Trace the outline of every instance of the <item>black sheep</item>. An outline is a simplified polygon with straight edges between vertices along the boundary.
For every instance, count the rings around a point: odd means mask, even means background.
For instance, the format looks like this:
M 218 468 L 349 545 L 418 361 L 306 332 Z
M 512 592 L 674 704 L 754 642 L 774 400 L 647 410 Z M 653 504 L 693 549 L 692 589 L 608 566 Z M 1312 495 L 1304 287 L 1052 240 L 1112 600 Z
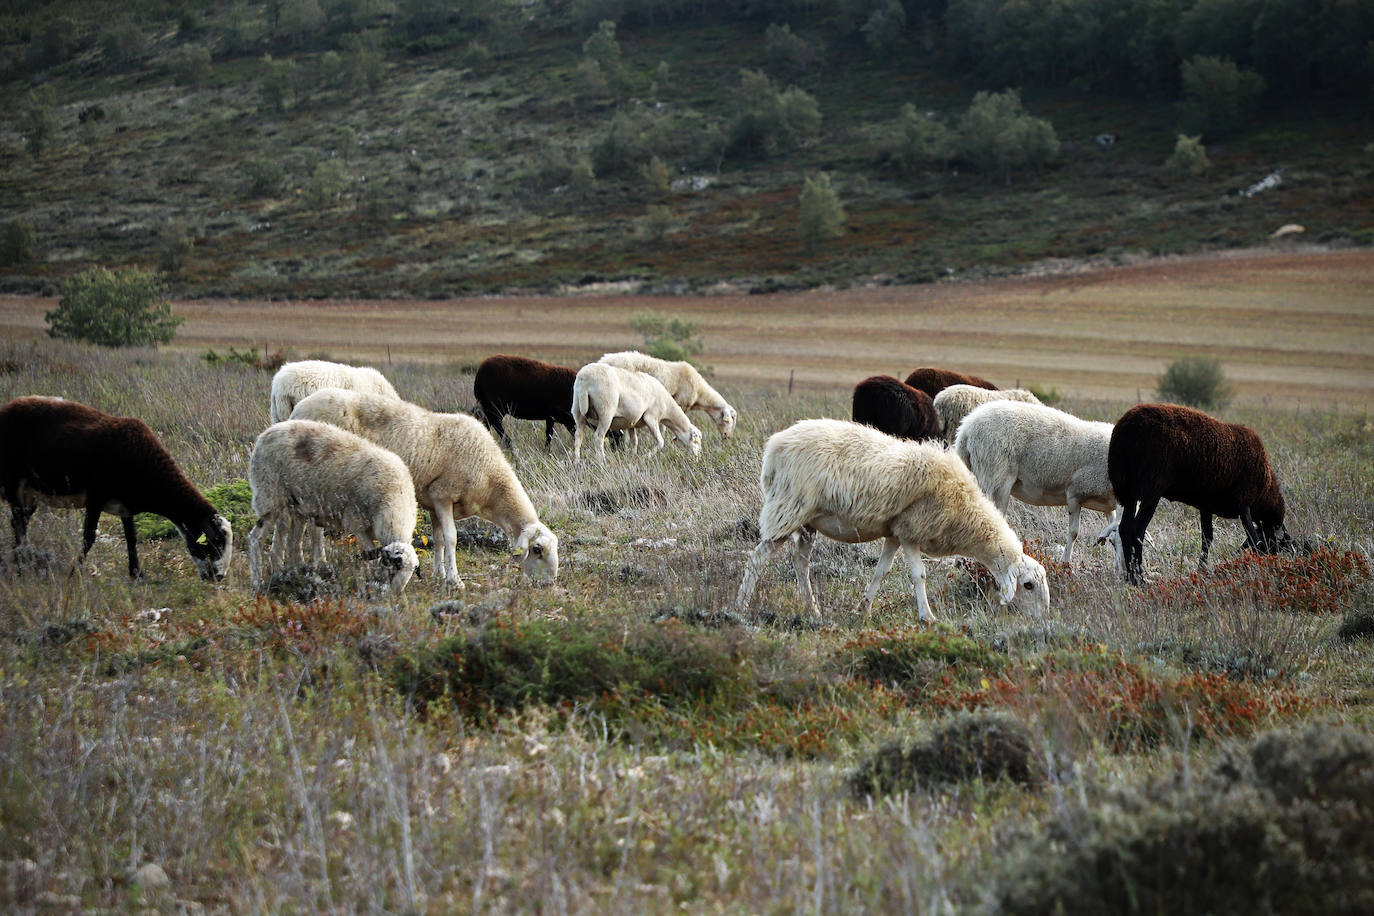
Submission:
M 1293 547 L 1284 525 L 1285 503 L 1260 437 L 1249 427 L 1219 421 L 1200 411 L 1174 404 L 1142 404 L 1128 410 L 1115 424 L 1108 450 L 1108 475 L 1123 512 L 1119 528 L 1126 579 L 1133 584 L 1143 584 L 1143 542 L 1146 529 L 1162 497 L 1198 508 L 1201 516 L 1202 550 L 1198 566 L 1205 567 L 1213 533 L 1213 516 L 1240 519 L 1246 534 L 1245 547 L 1266 554 Z
M 482 360 L 474 378 L 474 394 L 480 404 L 482 421 L 496 433 L 508 447 L 510 442 L 501 420 L 507 415 L 520 419 L 545 421 L 545 446 L 550 446 L 555 422 L 573 432 L 574 424 L 571 407 L 576 370 L 514 355 L 495 355 Z
M 914 370 L 905 381 L 907 385 L 922 391 L 932 398 L 945 388 L 958 384 L 966 384 L 991 390 L 998 390 L 999 386 L 982 378 L 946 369 L 931 367 L 921 367 Z
M 121 517 L 127 546 L 129 574 L 136 578 L 141 572 L 137 554 L 134 514 L 149 512 L 168 518 L 181 532 L 202 579 L 223 579 L 232 555 L 232 533 L 229 525 L 184 475 L 148 425 L 139 419 L 113 416 L 79 403 L 58 398 L 31 396 L 14 399 L 0 408 L 0 487 L 11 506 L 16 555 L 25 540 L 29 520 L 39 504 L 85 508 L 82 559 L 94 543 L 98 518 L 102 511 Z
M 875 375 L 856 384 L 853 392 L 852 409 L 854 421 L 868 425 L 892 436 L 916 441 L 941 438 L 941 426 L 931 396 L 888 375 Z

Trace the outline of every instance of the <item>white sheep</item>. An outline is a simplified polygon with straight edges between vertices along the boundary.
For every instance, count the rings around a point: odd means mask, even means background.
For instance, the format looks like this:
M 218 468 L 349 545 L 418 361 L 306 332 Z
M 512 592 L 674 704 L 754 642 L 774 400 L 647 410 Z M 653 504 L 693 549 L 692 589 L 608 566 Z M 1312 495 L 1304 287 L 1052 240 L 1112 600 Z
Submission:
M 696 459 L 701 453 L 701 434 L 667 390 L 653 375 L 598 362 L 583 366 L 577 373 L 573 388 L 574 457 L 579 458 L 584 432 L 594 424 L 597 458 L 605 459 L 605 435 L 612 429 L 635 430 L 641 427 L 648 429 L 655 439 L 657 449 L 663 449 L 664 439 L 660 427 L 666 427 L 674 436 L 675 440 Z
M 946 443 L 953 443 L 960 423 L 972 411 L 983 404 L 998 400 L 1006 400 L 1037 404 L 1041 403 L 1032 392 L 1024 389 L 996 389 L 992 390 L 972 385 L 956 384 L 942 390 L 934 397 L 934 407 L 941 424 L 942 434 Z
M 405 401 L 345 389 L 326 388 L 309 395 L 294 407 L 292 418 L 325 421 L 362 436 L 397 454 L 409 469 L 418 501 L 431 513 L 435 544 L 434 574 L 462 588 L 457 568 L 455 519 L 476 515 L 494 523 L 507 535 L 525 573 L 538 578 L 556 578 L 558 567 L 558 538 L 540 521 L 537 512 L 497 442 L 480 421 L 466 414 L 436 413 Z
M 260 517 L 248 536 L 251 580 L 255 590 L 261 589 L 265 576 L 262 539 L 270 525 L 274 530 L 273 551 L 279 568 L 299 546 L 299 532 L 306 524 L 355 535 L 366 550 L 375 542 L 380 543 L 379 557 L 391 573 L 389 585 L 396 592 L 403 590 L 419 564 L 412 541 L 417 515 L 414 487 L 407 469 L 395 454 L 337 427 L 305 420 L 289 420 L 270 426 L 256 439 L 250 460 L 250 481 L 253 511 Z M 313 559 L 320 563 L 322 551 L 317 537 Z
M 723 438 L 728 438 L 732 435 L 737 419 L 737 412 L 701 375 L 690 362 L 663 360 L 635 350 L 604 354 L 598 362 L 624 369 L 646 373 L 656 378 L 667 390 L 677 404 L 684 410 L 702 410 L 712 418 Z
M 328 387 L 349 389 L 381 395 L 396 400 L 400 398 L 394 387 L 379 371 L 371 367 L 355 366 L 320 360 L 307 360 L 286 363 L 274 374 L 270 397 L 270 419 L 273 424 L 289 418 L 295 405 L 314 391 Z
M 954 450 L 973 472 L 997 508 L 1005 513 L 1011 496 L 1034 506 L 1067 506 L 1070 517 L 1062 561 L 1070 563 L 1073 544 L 1078 536 L 1080 511 L 1085 507 L 1109 514 L 1109 528 L 1115 525 L 1118 506 L 1108 474 L 1108 449 L 1113 429 L 1112 423 L 1087 421 L 1045 405 L 1003 400 L 987 403 L 973 410 L 958 427 Z
M 921 621 L 934 621 L 926 593 L 923 552 L 936 556 L 963 555 L 979 561 L 991 571 L 999 587 L 1002 603 L 1029 609 L 1040 617 L 1049 606 L 1045 569 L 1022 550 L 1020 540 L 982 491 L 972 473 L 952 454 L 934 443 L 900 440 L 863 425 L 832 419 L 803 420 L 769 438 L 764 450 L 760 481 L 764 500 L 759 520 L 760 542 L 750 555 L 735 605 L 744 614 L 766 561 L 791 538 L 797 547 L 793 563 L 802 597 L 814 616 L 820 616 L 808 575 L 815 531 L 847 544 L 885 539 L 881 555 L 859 607 L 867 615 L 878 587 L 900 546 L 909 561 Z

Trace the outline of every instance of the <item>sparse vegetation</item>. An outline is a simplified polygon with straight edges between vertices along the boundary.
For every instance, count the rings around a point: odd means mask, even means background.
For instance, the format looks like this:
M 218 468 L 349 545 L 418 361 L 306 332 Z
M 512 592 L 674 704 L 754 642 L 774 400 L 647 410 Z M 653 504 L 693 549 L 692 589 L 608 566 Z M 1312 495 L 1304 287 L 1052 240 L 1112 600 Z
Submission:
M 1157 381 L 1156 395 L 1162 400 L 1208 410 L 1222 409 L 1230 400 L 1230 390 L 1225 380 L 1225 374 L 1219 360 L 1205 357 L 1186 357 L 1173 361 Z
M 1261 428 L 1289 497 L 1291 524 L 1339 532 L 1322 550 L 1285 559 L 1240 555 L 1221 529 L 1206 581 L 1191 574 L 1196 516 L 1162 508 L 1152 528 L 1163 569 L 1150 590 L 1126 589 L 1100 547 L 1067 567 L 1044 558 L 1055 598 L 1044 622 L 1004 613 L 982 582 L 954 564 L 931 564 L 929 585 L 949 619 L 917 627 L 906 590 L 889 586 L 868 622 L 852 614 L 870 555 L 861 547 L 821 542 L 812 558 L 828 626 L 796 627 L 799 600 L 785 570 L 762 583 L 759 626 L 747 627 L 729 611 L 751 536 L 745 529 L 763 436 L 799 418 L 831 411 L 835 394 L 742 386 L 730 391 L 741 425 L 690 466 L 671 451 L 594 470 L 573 465 L 566 447 L 545 451 L 539 427 L 514 427 L 512 458 L 534 501 L 560 537 L 564 560 L 556 588 L 517 579 L 485 525 L 458 552 L 467 588 L 456 595 L 423 578 L 390 602 L 360 596 L 348 541 L 331 543 L 331 570 L 293 569 L 272 600 L 249 595 L 241 548 L 225 585 L 200 582 L 172 531 L 146 530 L 143 582 L 126 580 L 122 545 L 100 537 L 81 571 L 67 573 L 79 544 L 73 510 L 39 511 L 30 530 L 34 551 L 17 571 L 0 543 L 0 694 L 7 712 L 0 727 L 0 857 L 14 907 L 142 908 L 138 869 L 156 863 L 178 908 L 486 911 L 542 904 L 575 912 L 680 908 L 901 911 L 904 899 L 943 900 L 953 909 L 1127 908 L 1131 893 L 1151 908 L 1226 907 L 1210 896 L 1218 874 L 1244 907 L 1290 909 L 1296 892 L 1326 908 L 1365 907 L 1370 748 L 1368 639 L 1334 637 L 1374 596 L 1364 541 L 1372 439 L 1349 413 L 1255 409 L 1244 419 Z M 0 343 L 0 399 L 47 391 L 148 420 L 186 472 L 240 532 L 250 523 L 243 451 L 266 423 L 267 373 L 235 355 L 107 349 L 43 339 Z M 398 361 L 386 369 L 405 396 L 435 409 L 471 401 L 471 370 Z M 1032 552 L 1062 523 L 1056 511 L 1022 508 Z M 1120 412 L 1126 406 L 1068 399 L 1070 411 Z M 1248 881 L 1257 865 L 1285 881 Z M 1179 869 L 1156 881 L 1162 859 Z

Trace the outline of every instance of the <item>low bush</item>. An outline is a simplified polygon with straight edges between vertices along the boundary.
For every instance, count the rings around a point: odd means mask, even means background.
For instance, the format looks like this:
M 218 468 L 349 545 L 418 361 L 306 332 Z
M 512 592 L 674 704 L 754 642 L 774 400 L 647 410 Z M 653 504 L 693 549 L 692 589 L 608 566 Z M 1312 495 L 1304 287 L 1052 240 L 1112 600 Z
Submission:
M 916 743 L 904 752 L 899 742 L 885 745 L 871 758 L 863 762 L 849 780 L 850 790 L 859 796 L 911 791 L 934 783 L 1006 779 L 1033 787 L 1044 781 L 1043 768 L 1038 760 L 1030 734 L 1019 721 L 1003 713 L 960 713 L 938 727 L 928 739 Z
M 1172 362 L 1157 380 L 1156 395 L 1163 401 L 1182 404 L 1205 410 L 1220 409 L 1230 402 L 1230 391 L 1225 382 L 1225 375 L 1219 360 L 1202 357 L 1186 357 Z
M 1271 732 L 1256 739 L 1247 753 L 1227 756 L 1213 771 L 1190 783 L 1185 772 L 1108 799 L 1093 799 L 1061 809 L 1035 838 L 1016 840 L 1001 858 L 1006 864 L 995 885 L 992 904 L 995 911 L 1019 914 L 1137 912 L 1210 913 L 1365 913 L 1374 908 L 1374 834 L 1368 827 L 1374 808 L 1374 739 L 1366 733 L 1315 725 L 1298 732 Z

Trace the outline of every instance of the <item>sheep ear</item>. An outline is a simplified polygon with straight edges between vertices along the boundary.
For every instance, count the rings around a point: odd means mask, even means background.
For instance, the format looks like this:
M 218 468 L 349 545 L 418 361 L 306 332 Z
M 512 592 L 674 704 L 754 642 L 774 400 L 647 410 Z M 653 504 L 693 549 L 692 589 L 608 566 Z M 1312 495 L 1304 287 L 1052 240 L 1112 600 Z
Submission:
M 1003 580 L 1000 584 L 1000 600 L 1003 605 L 1009 604 L 1016 594 L 1019 579 L 1020 563 L 1013 563 L 1008 569 Z

